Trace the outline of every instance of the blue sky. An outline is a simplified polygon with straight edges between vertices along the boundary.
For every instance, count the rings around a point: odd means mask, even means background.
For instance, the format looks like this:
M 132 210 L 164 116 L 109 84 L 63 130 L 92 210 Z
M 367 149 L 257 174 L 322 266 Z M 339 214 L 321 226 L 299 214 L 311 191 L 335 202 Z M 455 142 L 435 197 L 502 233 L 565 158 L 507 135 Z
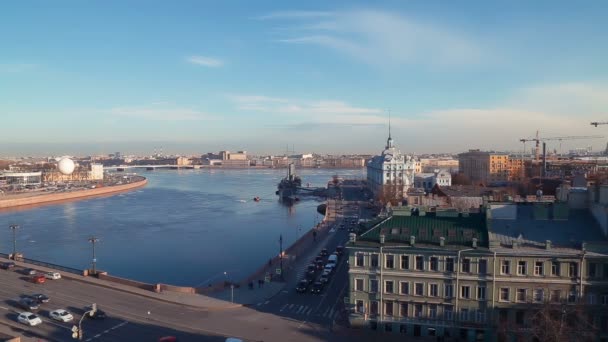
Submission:
M 0 155 L 47 154 L 149 153 L 158 147 L 173 153 L 200 153 L 222 149 L 245 149 L 255 153 L 280 153 L 288 143 L 298 152 L 339 153 L 374 153 L 381 150 L 387 135 L 388 108 L 392 115 L 393 136 L 401 150 L 412 153 L 459 152 L 471 148 L 521 150 L 520 138 L 532 136 L 538 128 L 543 136 L 608 134 L 606 127 L 592 128 L 588 122 L 608 120 L 608 22 L 608 2 L 529 1 L 491 2 L 390 1 L 382 2 L 318 1 L 296 2 L 256 1 L 96 1 L 20 1 L 0 4 L 0 110 L 1 116 Z M 593 145 L 595 150 L 604 149 L 605 139 L 564 142 L 562 148 Z

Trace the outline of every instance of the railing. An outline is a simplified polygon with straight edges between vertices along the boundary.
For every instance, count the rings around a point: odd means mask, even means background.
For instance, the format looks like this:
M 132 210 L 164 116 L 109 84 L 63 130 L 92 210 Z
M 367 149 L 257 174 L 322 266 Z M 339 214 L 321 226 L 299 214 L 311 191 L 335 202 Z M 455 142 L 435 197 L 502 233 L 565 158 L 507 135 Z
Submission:
M 83 274 L 83 270 L 67 267 L 59 265 L 28 258 L 18 258 L 17 261 L 20 261 L 29 264 L 41 266 L 50 268 L 58 270 L 65 272 L 81 275 Z M 8 259 L 10 254 L 0 253 L 0 257 L 1 256 Z

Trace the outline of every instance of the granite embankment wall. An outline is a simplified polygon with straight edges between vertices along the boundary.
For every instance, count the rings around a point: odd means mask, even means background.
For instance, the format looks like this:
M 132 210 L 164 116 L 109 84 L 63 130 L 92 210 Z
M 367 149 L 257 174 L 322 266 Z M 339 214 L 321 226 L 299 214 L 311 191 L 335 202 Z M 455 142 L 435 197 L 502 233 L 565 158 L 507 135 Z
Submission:
M 70 192 L 39 194 L 29 197 L 0 199 L 0 209 L 14 207 L 30 205 L 35 205 L 53 202 L 78 199 L 89 197 L 101 196 L 118 192 L 124 192 L 147 185 L 147 179 L 141 176 L 141 180 L 135 181 L 128 184 L 117 185 L 101 187 L 93 189 L 87 189 Z

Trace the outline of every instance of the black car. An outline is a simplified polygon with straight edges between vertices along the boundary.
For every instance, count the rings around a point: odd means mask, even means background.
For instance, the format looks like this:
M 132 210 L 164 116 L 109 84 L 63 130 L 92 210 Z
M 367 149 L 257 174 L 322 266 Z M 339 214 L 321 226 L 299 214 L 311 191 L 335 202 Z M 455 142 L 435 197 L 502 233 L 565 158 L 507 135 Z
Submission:
M 37 301 L 31 298 L 26 297 L 19 299 L 18 305 L 22 308 L 28 311 L 35 311 L 39 309 L 39 305 Z
M 338 246 L 337 245 L 336 250 L 337 255 L 341 256 L 342 255 L 344 251 L 344 247 L 342 246 Z
M 324 285 L 323 283 L 319 282 L 315 282 L 312 287 L 311 289 L 311 293 L 320 294 L 322 292 Z
M 101 310 L 98 308 L 95 312 L 95 313 L 91 315 L 90 313 L 85 315 L 86 318 L 93 319 L 104 319 L 107 317 L 105 312 Z M 84 308 L 85 312 L 92 310 L 92 306 L 88 306 Z
M 317 270 L 321 270 L 323 269 L 325 264 L 323 260 L 319 260 L 315 262 Z
M 316 264 L 309 264 L 307 267 L 307 269 L 306 274 L 310 276 L 314 276 L 316 274 L 317 268 Z
M 34 294 L 27 296 L 32 299 L 39 303 L 45 303 L 49 302 L 50 298 L 47 296 L 43 294 Z
M 323 262 L 325 261 L 325 258 L 319 255 L 319 257 L 318 255 L 315 259 L 315 263 L 320 261 Z
M 0 264 L 0 266 L 1 268 L 6 270 L 11 269 L 15 267 L 15 263 L 13 262 L 7 262 Z
M 308 289 L 309 284 L 308 280 L 301 280 L 298 284 L 296 288 L 296 291 L 299 293 L 305 293 Z
M 329 254 L 327 249 L 325 248 L 321 250 L 320 255 L 323 257 L 327 257 Z

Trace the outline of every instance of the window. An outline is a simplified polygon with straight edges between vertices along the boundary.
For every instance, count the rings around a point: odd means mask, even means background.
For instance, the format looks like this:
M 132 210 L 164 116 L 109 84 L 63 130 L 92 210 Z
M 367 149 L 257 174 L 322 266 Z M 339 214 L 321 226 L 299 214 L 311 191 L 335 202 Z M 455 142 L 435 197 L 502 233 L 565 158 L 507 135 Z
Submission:
M 469 309 L 467 308 L 462 308 L 460 312 L 460 319 L 461 321 L 465 321 L 469 319 Z
M 401 255 L 401 269 L 409 269 L 409 256 L 407 255 Z
M 385 326 L 384 331 L 387 332 L 392 332 L 392 323 L 385 323 Z
M 390 280 L 386 280 L 388 281 L 385 281 L 385 293 L 393 293 L 394 291 L 394 282 Z
M 377 301 L 373 301 L 371 302 L 370 303 L 370 315 L 377 315 L 378 313 L 378 303 Z
M 518 261 L 517 270 L 517 274 L 520 275 L 525 275 L 526 273 L 526 267 L 527 269 L 526 261 Z
M 372 254 L 371 257 L 371 267 L 378 267 L 378 258 L 379 258 L 378 254 Z
M 422 317 L 423 307 L 422 309 L 422 304 L 415 304 L 414 307 L 414 316 L 418 318 L 421 317 Z
M 407 325 L 405 324 L 400 324 L 400 333 L 403 334 L 407 334 Z
M 480 286 L 478 287 L 477 288 L 477 299 L 480 300 L 486 300 L 486 287 L 484 286 Z
M 533 298 L 535 302 L 542 302 L 544 299 L 544 290 L 542 289 L 535 289 L 534 292 L 534 298 Z
M 482 310 L 478 310 L 476 314 L 476 322 L 480 323 L 484 323 L 486 320 L 486 315 L 485 311 Z
M 378 291 L 378 280 L 376 279 L 370 279 L 370 292 L 373 293 L 377 293 Z
M 480 259 L 479 262 L 478 267 L 479 265 L 479 273 L 482 274 L 486 274 L 487 272 L 487 260 L 485 259 Z
M 510 273 L 510 261 L 506 260 L 503 260 L 501 263 L 501 274 L 505 275 Z
M 597 264 L 595 263 L 589 263 L 588 266 L 588 277 L 596 277 L 597 275 Z
M 515 320 L 517 325 L 523 325 L 524 323 L 524 318 L 525 314 L 524 311 L 519 310 L 517 311 L 516 312 L 516 318 Z
M 434 319 L 437 317 L 437 305 L 435 304 L 430 304 L 429 307 L 429 318 Z
M 364 254 L 362 253 L 357 253 L 356 256 L 356 263 L 355 261 L 356 266 L 361 267 L 365 266 L 364 265 Z
M 433 271 L 438 271 L 438 258 L 436 257 L 431 257 L 430 260 L 430 270 Z
M 364 280 L 360 278 L 356 278 L 358 279 L 355 279 L 355 291 L 364 291 L 363 284 L 364 284 Z
M 424 288 L 423 283 L 415 283 L 415 293 L 413 293 L 417 296 L 422 296 L 424 295 L 423 290 Z
M 438 285 L 436 284 L 429 284 L 429 292 L 428 296 L 433 297 L 437 297 L 438 295 Z
M 400 294 L 405 295 L 409 295 L 409 282 L 400 282 Z
M 561 298 L 561 291 L 559 290 L 551 290 L 551 294 L 550 296 L 551 302 L 557 303 L 560 302 Z
M 454 272 L 454 258 L 450 257 L 447 257 L 445 261 L 446 261 L 446 269 L 445 267 L 446 272 Z
M 559 266 L 559 262 L 552 262 L 551 265 L 551 275 L 554 276 L 560 276 Z
M 500 301 L 509 301 L 509 288 L 501 288 L 500 291 Z
M 534 275 L 539 276 L 540 276 L 544 275 L 543 266 L 544 263 L 541 261 L 537 261 L 535 262 L 534 271 Z
M 385 315 L 390 316 L 394 315 L 393 314 L 393 301 L 388 301 L 386 302 L 385 303 Z
M 526 300 L 526 289 L 517 289 L 516 294 L 516 301 L 521 302 L 525 302 Z
M 461 272 L 469 273 L 470 271 L 470 259 L 466 258 L 467 259 L 463 259 L 461 265 Z
M 603 277 L 604 279 L 608 279 L 608 263 L 604 263 L 603 266 Z
M 602 296 L 601 294 L 601 304 L 604 305 L 608 305 L 608 296 L 607 294 L 603 294 Z
M 576 262 L 570 262 L 569 265 L 569 277 L 574 277 L 578 276 L 578 266 Z
M 422 256 L 416 256 L 415 259 L 415 269 L 418 270 L 423 270 L 424 268 L 424 260 Z
M 364 308 L 364 304 L 363 300 L 356 300 L 356 306 L 355 304 L 356 311 L 357 313 L 362 314 L 363 314 L 365 310 Z
M 462 286 L 461 289 L 461 298 L 467 299 L 470 298 L 470 286 Z
M 446 298 L 453 298 L 453 291 L 454 285 L 452 284 L 445 284 L 444 293 Z
M 453 318 L 453 308 L 450 306 L 445 306 L 444 309 L 444 319 L 447 320 L 452 320 Z
M 586 302 L 590 305 L 594 305 L 597 304 L 597 295 L 593 293 L 588 293 L 587 296 L 588 302 Z
M 385 262 L 385 268 L 389 269 L 393 269 L 394 267 L 394 255 L 386 255 Z
M 408 317 L 408 303 L 400 303 L 400 316 L 403 317 Z
M 568 295 L 568 303 L 575 303 L 576 301 L 576 292 L 573 290 L 571 290 Z

